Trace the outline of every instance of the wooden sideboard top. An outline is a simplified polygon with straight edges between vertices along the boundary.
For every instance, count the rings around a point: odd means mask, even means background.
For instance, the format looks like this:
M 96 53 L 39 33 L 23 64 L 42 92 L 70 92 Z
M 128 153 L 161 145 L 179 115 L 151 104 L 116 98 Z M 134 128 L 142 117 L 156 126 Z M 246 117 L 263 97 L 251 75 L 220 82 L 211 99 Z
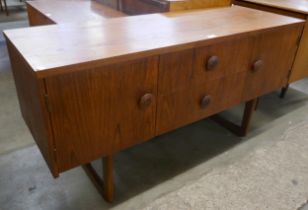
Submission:
M 254 3 L 277 8 L 287 10 L 304 14 L 308 14 L 308 1 L 306 0 L 241 0 L 239 1 Z
M 53 0 L 51 1 L 27 1 L 27 4 L 39 11 L 52 21 L 58 24 L 67 23 L 83 23 L 91 21 L 98 21 L 103 20 L 107 18 L 122 17 L 127 15 L 121 12 L 103 5 L 95 1 L 81 0 L 68 1 L 62 0 Z
M 242 7 L 235 6 L 232 7 L 182 13 L 178 16 L 165 14 L 157 14 L 127 17 L 110 19 L 96 23 L 90 23 L 82 25 L 54 25 L 21 29 L 7 30 L 4 33 L 8 41 L 12 43 L 32 68 L 38 78 L 41 78 L 92 67 L 140 58 L 153 55 L 187 49 L 199 46 L 210 44 L 216 41 L 222 41 L 227 37 L 238 36 L 242 34 L 250 33 L 287 25 L 300 23 L 304 23 L 303 20 L 287 17 Z

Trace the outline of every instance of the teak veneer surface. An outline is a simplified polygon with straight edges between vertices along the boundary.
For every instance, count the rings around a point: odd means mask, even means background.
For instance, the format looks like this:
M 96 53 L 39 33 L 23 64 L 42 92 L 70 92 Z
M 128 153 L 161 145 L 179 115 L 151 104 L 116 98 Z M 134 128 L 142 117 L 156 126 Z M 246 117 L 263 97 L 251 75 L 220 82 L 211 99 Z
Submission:
M 303 20 L 236 6 L 232 7 L 204 11 L 186 12 L 126 17 L 93 21 L 86 19 L 71 23 L 5 31 L 11 63 L 22 114 L 54 177 L 67 170 L 82 165 L 108 201 L 113 201 L 112 164 L 112 156 L 120 151 L 149 140 L 164 133 L 218 113 L 242 102 L 247 102 L 242 123 L 239 130 L 239 135 L 246 135 L 256 98 L 286 85 L 288 80 L 304 24 Z M 55 22 L 32 7 L 28 7 L 36 25 L 50 24 Z M 104 183 L 100 180 L 89 163 L 104 156 Z
M 247 2 L 264 5 L 264 6 L 268 6 L 276 8 L 278 8 L 290 11 L 306 14 L 308 14 L 308 1 L 306 0 L 239 0 L 242 1 Z
M 300 40 L 299 41 L 299 46 L 292 70 L 291 75 L 290 73 L 289 83 L 302 79 L 308 76 L 308 17 L 308 0 L 235 0 L 234 2 L 235 4 L 249 8 L 257 9 L 262 11 L 266 11 L 287 16 L 299 18 L 306 20 L 306 23 Z
M 241 7 L 234 6 L 229 8 L 215 9 L 204 11 L 197 11 L 183 14 L 179 16 L 158 14 L 128 17 L 111 19 L 98 23 L 90 23 L 79 26 L 75 25 L 68 26 L 62 25 L 57 25 L 45 27 L 37 27 L 4 31 L 5 35 L 23 56 L 35 73 L 40 78 L 97 66 L 135 59 L 142 58 L 149 56 L 206 45 L 222 40 L 228 37 L 244 35 L 246 33 L 262 31 L 269 29 L 300 23 L 305 21 L 299 19 L 286 17 L 264 12 Z M 68 66 L 72 68 L 65 68 Z
M 100 21 L 104 20 L 108 18 L 120 17 L 127 16 L 119 11 L 113 9 L 107 6 L 105 6 L 95 1 L 76 0 L 72 1 L 60 0 L 52 0 L 50 1 L 27 1 L 27 5 L 28 9 L 33 11 L 32 13 L 38 12 L 42 15 L 52 23 L 60 24 L 67 23 L 76 23 L 83 24 L 87 22 L 96 21 Z M 30 24 L 31 22 L 31 18 L 36 18 L 29 14 Z

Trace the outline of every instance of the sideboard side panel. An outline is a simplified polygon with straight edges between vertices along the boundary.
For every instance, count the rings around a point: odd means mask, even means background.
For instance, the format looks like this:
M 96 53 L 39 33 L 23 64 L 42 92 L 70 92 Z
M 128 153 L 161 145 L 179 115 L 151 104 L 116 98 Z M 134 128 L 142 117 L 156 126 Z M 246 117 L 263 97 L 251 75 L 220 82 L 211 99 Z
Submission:
M 26 3 L 27 7 L 28 18 L 30 26 L 34 26 L 47 25 L 53 24 L 55 23 L 39 11 L 33 7 L 28 3 L 27 4 Z
M 54 177 L 58 177 L 58 172 L 56 164 L 56 157 L 55 157 L 51 130 L 49 120 L 49 116 L 46 105 L 45 100 L 45 85 L 43 79 L 37 79 L 34 73 L 31 68 L 12 44 L 11 44 L 9 40 L 7 42 L 9 54 L 11 62 L 13 74 L 21 111 L 23 118 L 48 165 Z

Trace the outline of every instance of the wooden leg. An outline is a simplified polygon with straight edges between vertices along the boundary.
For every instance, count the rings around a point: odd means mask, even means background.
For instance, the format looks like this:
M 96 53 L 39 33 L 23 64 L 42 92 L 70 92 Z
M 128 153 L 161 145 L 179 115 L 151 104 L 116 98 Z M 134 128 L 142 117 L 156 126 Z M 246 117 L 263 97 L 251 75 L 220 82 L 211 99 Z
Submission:
M 113 200 L 114 189 L 113 182 L 113 163 L 112 156 L 108 156 L 103 159 L 103 168 L 105 192 L 105 198 L 108 202 L 112 202 Z
M 289 84 L 287 85 L 281 89 L 281 92 L 279 97 L 283 99 L 285 96 L 288 90 L 289 86 Z
M 258 108 L 260 102 L 260 98 L 258 97 L 256 100 L 256 102 L 254 110 L 256 111 Z
M 122 0 L 117 0 L 117 9 L 118 11 L 122 11 L 123 9 L 123 7 Z
M 86 173 L 98 191 L 103 197 L 106 201 L 110 203 L 113 202 L 114 196 L 113 197 L 114 192 L 113 183 L 113 165 L 112 156 L 107 156 L 102 159 L 103 169 L 103 181 L 98 175 L 95 170 L 90 163 L 83 165 L 83 168 Z
M 3 0 L 4 4 L 4 9 L 6 13 L 7 17 L 9 14 L 9 10 L 8 12 L 7 4 L 6 0 Z
M 225 119 L 218 115 L 215 115 L 210 118 L 214 120 L 214 121 L 226 128 L 238 136 L 240 136 L 242 137 L 247 135 L 249 128 L 251 119 L 256 107 L 258 99 L 254 99 L 247 102 L 246 101 L 245 108 L 242 120 L 241 125 L 237 125 L 228 120 Z
M 0 11 L 4 11 L 3 10 L 2 0 L 0 0 Z

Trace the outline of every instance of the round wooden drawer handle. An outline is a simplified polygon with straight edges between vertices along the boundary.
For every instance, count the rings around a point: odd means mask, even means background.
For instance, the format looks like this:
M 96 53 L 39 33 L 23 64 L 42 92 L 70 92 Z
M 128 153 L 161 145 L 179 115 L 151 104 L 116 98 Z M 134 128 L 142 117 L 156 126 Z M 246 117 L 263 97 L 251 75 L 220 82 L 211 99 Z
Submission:
M 206 95 L 202 97 L 200 102 L 200 106 L 201 108 L 205 108 L 211 103 L 212 97 L 210 95 Z
M 147 93 L 145 94 L 141 97 L 139 102 L 139 106 L 141 109 L 145 109 L 145 108 L 149 107 L 152 102 L 154 98 L 153 94 L 149 93 Z
M 263 61 L 262 60 L 258 60 L 256 61 L 255 61 L 251 68 L 252 73 L 253 72 L 256 72 L 260 70 L 261 69 L 263 65 Z
M 208 58 L 206 65 L 206 70 L 209 71 L 213 70 L 217 67 L 219 63 L 219 59 L 218 56 L 212 56 Z

